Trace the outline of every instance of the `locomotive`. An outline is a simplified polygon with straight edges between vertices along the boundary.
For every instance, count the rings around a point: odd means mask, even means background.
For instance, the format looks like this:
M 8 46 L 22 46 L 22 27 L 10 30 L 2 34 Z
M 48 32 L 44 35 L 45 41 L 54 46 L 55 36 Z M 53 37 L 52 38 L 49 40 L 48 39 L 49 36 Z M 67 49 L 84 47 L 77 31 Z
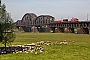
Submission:
M 79 22 L 77 18 L 73 18 L 69 21 L 72 22 Z

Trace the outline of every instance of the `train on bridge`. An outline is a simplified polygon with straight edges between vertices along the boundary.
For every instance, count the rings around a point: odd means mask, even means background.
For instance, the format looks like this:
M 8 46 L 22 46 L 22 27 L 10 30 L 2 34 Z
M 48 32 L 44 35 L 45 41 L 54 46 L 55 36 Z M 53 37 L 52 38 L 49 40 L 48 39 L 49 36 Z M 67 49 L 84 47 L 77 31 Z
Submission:
M 54 17 L 50 15 L 42 15 L 38 16 L 33 13 L 27 13 L 21 18 L 23 19 L 19 20 L 15 23 L 15 26 L 19 31 L 24 32 L 51 32 L 55 33 L 55 32 L 70 33 L 75 33 L 75 28 L 77 31 L 76 32 L 79 34 L 89 34 L 90 22 L 90 21 L 80 21 L 80 20 L 76 18 L 72 18 L 71 20 L 66 19 L 60 20 L 55 20 L 55 17 Z
M 78 22 L 80 21 L 76 18 L 73 18 L 69 21 L 67 20 L 69 19 L 58 20 L 56 20 L 52 23 L 57 23 L 66 22 Z

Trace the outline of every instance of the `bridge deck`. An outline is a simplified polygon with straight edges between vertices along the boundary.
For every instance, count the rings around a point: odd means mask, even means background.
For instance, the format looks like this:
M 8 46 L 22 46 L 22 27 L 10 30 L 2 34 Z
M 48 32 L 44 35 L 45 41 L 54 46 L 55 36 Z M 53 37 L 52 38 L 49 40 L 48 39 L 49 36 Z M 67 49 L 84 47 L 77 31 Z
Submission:
M 64 27 L 77 28 L 86 28 L 90 27 L 90 21 L 81 21 L 79 22 L 66 22 L 54 23 L 50 23 L 49 26 L 52 27 Z

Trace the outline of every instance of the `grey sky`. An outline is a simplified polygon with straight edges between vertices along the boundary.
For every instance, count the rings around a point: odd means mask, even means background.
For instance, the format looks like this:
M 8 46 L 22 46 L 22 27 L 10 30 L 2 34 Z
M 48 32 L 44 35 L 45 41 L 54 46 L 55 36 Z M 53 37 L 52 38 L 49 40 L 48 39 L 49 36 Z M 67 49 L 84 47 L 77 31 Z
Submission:
M 58 19 L 65 18 L 69 18 L 69 19 L 73 17 L 77 18 L 81 20 L 86 20 L 87 18 L 87 13 L 90 14 L 90 0 L 2 0 L 2 3 L 6 3 L 5 4 L 7 8 L 6 8 L 8 12 L 10 12 L 14 21 L 16 21 L 22 19 L 23 15 L 26 13 L 32 13 L 32 12 L 39 16 L 39 15 L 43 14 L 47 15 L 46 14 L 54 16 L 56 19 L 57 20 Z M 90 18 L 88 15 L 89 19 L 90 21 Z

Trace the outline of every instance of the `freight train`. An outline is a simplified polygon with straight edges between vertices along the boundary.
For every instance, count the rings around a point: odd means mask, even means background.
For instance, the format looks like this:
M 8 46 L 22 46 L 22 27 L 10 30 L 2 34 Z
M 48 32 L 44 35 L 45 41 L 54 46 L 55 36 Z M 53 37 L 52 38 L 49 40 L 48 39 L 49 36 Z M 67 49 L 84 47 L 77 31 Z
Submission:
M 80 21 L 76 18 L 73 18 L 69 21 L 68 20 L 68 19 L 59 20 L 55 20 L 54 23 L 59 23 L 64 22 L 78 22 Z

